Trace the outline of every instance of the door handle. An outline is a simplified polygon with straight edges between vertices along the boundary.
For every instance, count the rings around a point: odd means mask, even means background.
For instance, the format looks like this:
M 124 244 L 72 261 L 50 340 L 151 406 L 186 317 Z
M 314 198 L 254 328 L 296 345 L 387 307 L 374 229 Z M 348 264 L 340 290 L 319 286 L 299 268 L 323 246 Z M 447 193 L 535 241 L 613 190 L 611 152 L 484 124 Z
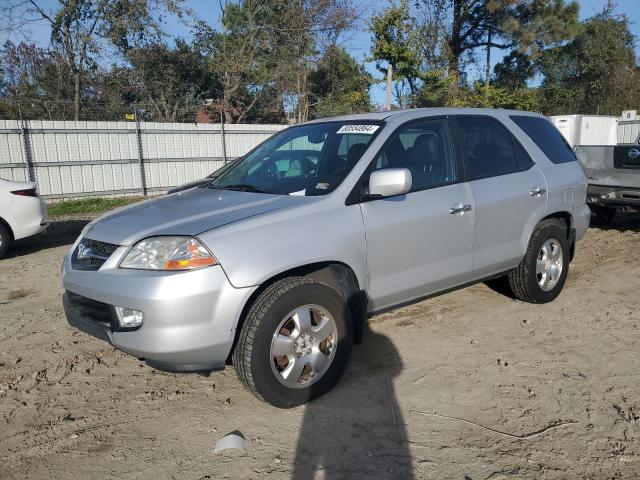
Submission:
M 529 192 L 531 196 L 536 197 L 546 194 L 546 190 L 545 188 L 541 188 L 537 187 L 535 188 L 534 188 Z
M 457 204 L 450 208 L 449 213 L 451 214 L 455 214 L 467 212 L 472 210 L 472 205 L 468 204 Z

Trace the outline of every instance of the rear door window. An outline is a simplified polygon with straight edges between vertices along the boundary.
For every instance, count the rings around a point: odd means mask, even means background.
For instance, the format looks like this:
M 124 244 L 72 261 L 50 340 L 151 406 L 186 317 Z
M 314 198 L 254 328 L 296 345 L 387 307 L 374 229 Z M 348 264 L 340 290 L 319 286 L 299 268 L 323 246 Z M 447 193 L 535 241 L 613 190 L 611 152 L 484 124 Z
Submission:
M 487 117 L 461 116 L 456 118 L 465 170 L 469 180 L 473 180 L 503 175 L 526 169 L 519 166 L 513 139 L 509 131 L 494 119 Z
M 543 152 L 552 163 L 559 164 L 577 161 L 575 154 L 556 127 L 544 118 L 531 116 L 519 115 L 511 115 L 511 120 L 519 126 Z

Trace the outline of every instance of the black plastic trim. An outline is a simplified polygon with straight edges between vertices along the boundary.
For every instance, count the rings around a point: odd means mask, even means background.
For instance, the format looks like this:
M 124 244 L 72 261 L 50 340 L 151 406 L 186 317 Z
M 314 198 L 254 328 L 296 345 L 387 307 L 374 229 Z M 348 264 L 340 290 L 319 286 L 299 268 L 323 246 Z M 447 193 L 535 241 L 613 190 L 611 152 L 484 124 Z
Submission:
M 634 187 L 607 186 L 593 185 L 588 185 L 587 190 L 587 203 L 591 205 L 595 205 L 617 207 L 632 207 L 636 209 L 640 208 L 640 198 L 624 198 L 623 196 L 626 192 L 640 195 L 640 188 Z M 613 193 L 613 197 L 608 197 L 606 196 Z
M 72 320 L 76 323 L 86 325 L 92 325 L 105 331 L 114 332 L 128 332 L 138 330 L 142 326 L 132 327 L 121 327 L 114 306 L 101 302 L 67 291 L 62 298 L 69 324 Z M 97 338 L 104 339 L 102 335 Z M 110 337 L 108 341 L 111 343 Z
M 112 340 L 109 334 L 110 328 L 105 323 L 97 321 L 87 316 L 81 307 L 77 303 L 72 300 L 74 294 L 67 292 L 63 296 L 63 306 L 68 323 L 72 326 L 90 335 L 107 342 L 113 344 Z
M 76 248 L 73 252 L 71 258 L 71 265 L 74 270 L 87 271 L 98 271 L 110 257 L 115 252 L 119 246 L 114 244 L 91 239 L 86 237 L 81 240 Z M 91 253 L 81 259 L 79 257 L 80 247 L 86 247 Z
M 165 362 L 147 359 L 141 359 L 149 366 L 158 370 L 171 373 L 205 373 L 213 371 L 224 370 L 224 366 L 221 367 L 219 363 L 187 364 L 178 364 L 169 362 Z

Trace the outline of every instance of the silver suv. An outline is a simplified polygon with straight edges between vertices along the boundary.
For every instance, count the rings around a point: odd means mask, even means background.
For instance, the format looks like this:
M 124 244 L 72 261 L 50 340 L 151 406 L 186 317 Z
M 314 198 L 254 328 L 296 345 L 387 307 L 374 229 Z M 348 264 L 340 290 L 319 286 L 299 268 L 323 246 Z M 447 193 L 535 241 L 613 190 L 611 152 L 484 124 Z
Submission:
M 586 178 L 572 151 L 552 124 L 540 115 L 516 111 L 461 109 L 421 109 L 348 116 L 296 125 L 270 138 L 209 183 L 109 213 L 88 225 L 64 259 L 65 310 L 69 323 L 160 369 L 171 371 L 211 371 L 232 362 L 242 383 L 258 397 L 279 407 L 293 407 L 325 393 L 337 383 L 347 364 L 352 344 L 361 340 L 367 317 L 441 292 L 500 277 L 518 300 L 535 303 L 549 302 L 558 296 L 565 282 L 576 242 L 587 230 Z

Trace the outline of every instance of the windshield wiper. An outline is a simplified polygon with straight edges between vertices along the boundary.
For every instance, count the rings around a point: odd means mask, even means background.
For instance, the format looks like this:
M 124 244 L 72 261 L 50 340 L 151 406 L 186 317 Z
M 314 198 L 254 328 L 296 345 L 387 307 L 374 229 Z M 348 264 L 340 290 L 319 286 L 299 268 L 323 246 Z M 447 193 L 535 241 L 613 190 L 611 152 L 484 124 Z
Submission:
M 225 190 L 231 190 L 247 192 L 256 193 L 272 193 L 267 191 L 266 191 L 249 184 L 233 184 L 229 185 L 220 186 L 216 185 L 210 185 L 215 188 L 219 188 Z

